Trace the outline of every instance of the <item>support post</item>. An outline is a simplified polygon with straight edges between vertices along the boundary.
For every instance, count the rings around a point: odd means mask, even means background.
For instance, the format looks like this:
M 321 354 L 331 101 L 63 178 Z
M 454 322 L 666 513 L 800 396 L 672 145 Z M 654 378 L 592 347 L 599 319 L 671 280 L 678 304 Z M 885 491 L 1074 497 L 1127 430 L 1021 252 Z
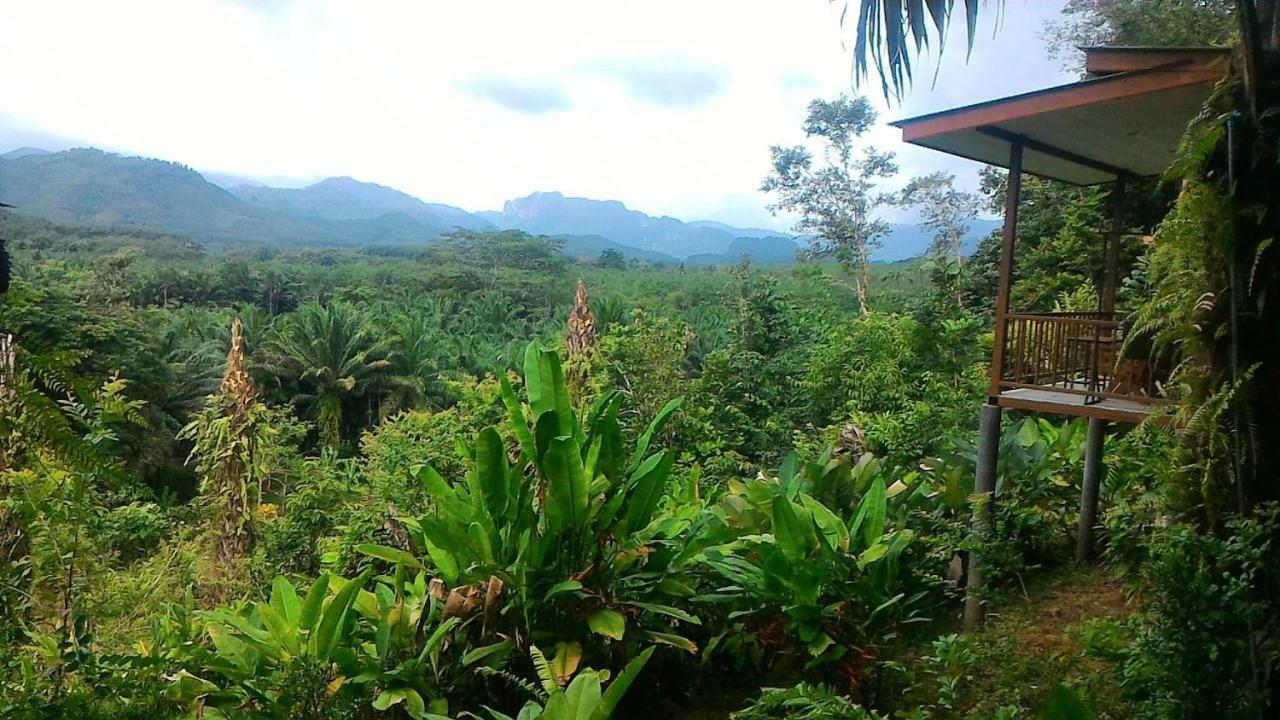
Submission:
M 1081 563 L 1088 562 L 1092 557 L 1094 529 L 1098 522 L 1098 500 L 1103 468 L 1103 450 L 1107 421 L 1092 417 L 1088 422 L 1079 523 L 1077 535 L 1076 560 Z
M 997 298 L 994 313 L 994 342 L 988 395 L 994 397 L 1000 393 L 1000 384 L 1003 374 L 1007 315 L 1009 311 L 1019 207 L 1023 158 L 1023 145 L 1019 135 L 1010 143 L 1010 158 L 1006 192 L 1001 256 L 998 274 Z
M 1101 305 L 1104 313 L 1111 313 L 1115 311 L 1116 297 L 1118 290 L 1118 277 L 1119 247 L 1123 235 L 1124 221 L 1124 202 L 1126 187 L 1126 176 L 1120 173 L 1115 180 L 1110 197 L 1112 214 L 1110 227 L 1107 235 L 1105 257 L 1105 271 Z
M 971 521 L 972 535 L 975 540 L 985 540 L 989 536 L 993 509 L 1002 413 L 1002 408 L 994 404 L 986 404 L 981 409 L 978 451 L 975 478 L 975 496 L 979 501 Z M 985 605 L 980 595 L 984 583 L 979 554 L 975 551 L 970 551 L 969 556 L 964 617 L 965 630 L 974 631 L 981 625 L 985 615 Z

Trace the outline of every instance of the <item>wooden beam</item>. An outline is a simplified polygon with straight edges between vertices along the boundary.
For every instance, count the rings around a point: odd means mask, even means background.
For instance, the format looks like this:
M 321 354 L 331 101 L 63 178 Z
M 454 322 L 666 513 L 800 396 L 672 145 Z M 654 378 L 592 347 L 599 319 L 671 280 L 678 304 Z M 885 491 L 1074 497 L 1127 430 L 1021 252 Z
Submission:
M 1124 219 L 1124 204 L 1126 185 L 1126 175 L 1122 174 L 1117 177 L 1110 196 L 1112 207 L 1111 225 L 1107 235 L 1105 258 L 1105 272 L 1101 306 L 1103 312 L 1111 313 L 1115 311 L 1118 280 L 1119 246 L 1123 235 Z
M 1020 141 L 1024 148 L 1033 151 L 1092 169 L 1119 177 L 1131 173 L 1125 169 L 1072 152 L 995 126 L 983 126 L 976 128 L 976 132 L 1012 143 Z
M 889 123 L 903 130 L 903 142 L 912 142 L 947 133 L 1002 123 L 1041 114 L 1113 101 L 1185 86 L 1214 82 L 1223 76 L 1220 72 L 1155 69 L 1114 75 L 1046 89 Z
M 997 297 L 994 315 L 995 331 L 993 354 L 990 370 L 989 397 L 999 396 L 1003 369 L 1006 328 L 1006 317 L 1009 313 L 1009 309 L 1020 195 L 1023 146 L 1020 138 L 1016 138 L 1010 145 L 1010 162 L 1007 182 L 1001 257 L 999 269 Z
M 1116 423 L 1131 424 L 1137 425 L 1153 415 L 1148 412 L 1123 409 L 1102 403 L 1086 405 L 1082 404 L 1068 404 L 1006 394 L 994 398 L 994 402 L 1000 407 L 1070 417 L 1096 418 Z M 1156 415 L 1156 421 L 1160 422 L 1168 415 Z
M 1224 74 L 1231 53 L 1230 48 L 1221 47 L 1151 48 L 1111 47 L 1081 47 L 1086 56 L 1085 72 L 1091 75 L 1106 75 L 1152 69 L 1158 67 L 1177 67 L 1186 71 L 1216 72 L 1220 76 Z

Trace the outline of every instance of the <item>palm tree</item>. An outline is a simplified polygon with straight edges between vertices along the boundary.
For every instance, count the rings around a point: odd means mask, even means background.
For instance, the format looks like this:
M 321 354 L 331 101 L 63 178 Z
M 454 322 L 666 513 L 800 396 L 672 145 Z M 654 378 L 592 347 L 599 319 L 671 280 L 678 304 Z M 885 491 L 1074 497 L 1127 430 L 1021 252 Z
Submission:
M 445 363 L 451 341 L 444 329 L 442 317 L 406 303 L 398 310 L 390 306 L 383 306 L 381 315 L 386 318 L 383 331 L 394 340 L 394 347 L 389 358 L 392 364 L 389 386 L 390 396 L 384 415 L 404 409 L 421 406 L 440 407 L 448 392 L 440 383 L 441 369 Z
M 388 342 L 375 338 L 357 308 L 344 303 L 334 302 L 327 305 L 308 303 L 281 321 L 264 349 L 265 367 L 292 395 L 292 401 L 303 409 L 315 422 L 322 448 L 335 452 L 340 448 L 345 420 L 358 412 L 360 401 L 377 401 L 376 389 L 389 373 Z
M 855 32 L 854 55 L 856 76 L 863 81 L 868 77 L 870 67 L 874 66 L 886 97 L 899 98 L 903 90 L 910 86 L 913 76 L 913 57 L 934 42 L 941 52 L 956 6 L 955 0 L 857 0 L 857 15 L 854 21 Z M 989 0 L 963 0 L 963 20 L 965 24 L 968 50 L 972 51 L 980 7 L 989 4 Z M 841 18 L 842 25 L 848 19 L 852 0 L 847 0 Z M 1002 6 L 1005 0 L 994 0 L 994 4 Z

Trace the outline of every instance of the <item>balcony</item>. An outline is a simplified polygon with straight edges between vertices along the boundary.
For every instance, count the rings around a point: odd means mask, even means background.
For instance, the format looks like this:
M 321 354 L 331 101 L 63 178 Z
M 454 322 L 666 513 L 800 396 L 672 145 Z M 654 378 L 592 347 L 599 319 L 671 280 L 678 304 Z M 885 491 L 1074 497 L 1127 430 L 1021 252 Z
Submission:
M 1138 352 L 1124 352 L 1126 325 L 1123 317 L 1111 312 L 1069 312 L 1037 313 L 1006 313 L 997 329 L 997 346 L 994 352 L 991 395 L 1000 406 L 1126 422 L 1139 422 L 1166 401 L 1161 387 L 1167 376 Z

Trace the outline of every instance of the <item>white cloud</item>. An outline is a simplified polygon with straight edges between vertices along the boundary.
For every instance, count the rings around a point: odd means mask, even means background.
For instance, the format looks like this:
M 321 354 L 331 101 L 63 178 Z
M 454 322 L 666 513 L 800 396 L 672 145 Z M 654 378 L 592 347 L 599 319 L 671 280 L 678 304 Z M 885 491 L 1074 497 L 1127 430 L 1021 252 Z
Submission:
M 622 201 L 647 212 L 785 227 L 787 220 L 770 217 L 757 187 L 768 169 L 769 145 L 801 142 L 800 126 L 808 99 L 850 90 L 849 39 L 839 25 L 839 5 L 820 0 L 659 0 L 627 4 L 580 0 L 509 3 L 496 0 L 312 1 L 120 0 L 0 0 L 6 22 L 0 24 L 0 139 L 53 136 L 243 176 L 316 178 L 348 174 L 475 210 L 500 207 L 503 200 L 540 189 Z M 888 119 L 1039 87 L 1057 80 L 1056 68 L 1043 58 L 1037 31 L 1042 19 L 1057 12 L 1063 0 L 1010 3 L 999 35 L 980 34 L 972 65 L 964 67 L 962 46 L 949 50 L 932 93 L 926 79 Z M 945 166 L 972 175 L 976 166 L 920 149 L 902 149 L 904 176 Z M 877 145 L 897 147 L 896 131 L 883 126 L 872 134 Z M 885 108 L 876 85 L 867 91 Z
M 660 106 L 680 108 L 690 108 L 703 105 L 727 86 L 730 76 L 728 71 L 716 65 L 697 61 L 688 56 L 672 56 L 646 58 L 613 58 L 594 61 L 586 65 L 587 70 L 620 81 L 632 98 Z
M 463 90 L 477 97 L 489 100 L 504 108 L 520 113 L 537 115 L 549 112 L 569 110 L 572 106 L 571 99 L 553 82 L 525 79 L 517 79 L 494 75 L 488 75 L 475 78 L 462 84 Z

